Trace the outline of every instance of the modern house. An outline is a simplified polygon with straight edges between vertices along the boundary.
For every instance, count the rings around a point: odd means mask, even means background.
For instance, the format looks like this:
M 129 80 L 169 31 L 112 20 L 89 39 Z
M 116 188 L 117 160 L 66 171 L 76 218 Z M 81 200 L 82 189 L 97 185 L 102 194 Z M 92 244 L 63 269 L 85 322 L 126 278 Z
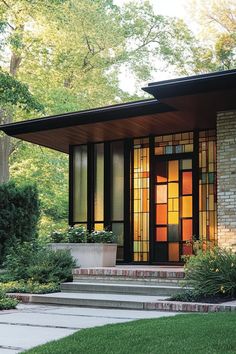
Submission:
M 88 228 L 97 230 L 109 227 L 119 236 L 118 259 L 124 263 L 177 264 L 181 261 L 181 255 L 192 254 L 192 246 L 190 242 L 195 236 L 205 243 L 217 243 L 223 247 L 236 247 L 236 70 L 225 71 L 152 83 L 142 89 L 155 97 L 150 99 L 27 121 L 0 126 L 0 129 L 10 136 L 69 154 L 69 174 L 70 178 L 69 207 L 69 225 L 82 224 Z

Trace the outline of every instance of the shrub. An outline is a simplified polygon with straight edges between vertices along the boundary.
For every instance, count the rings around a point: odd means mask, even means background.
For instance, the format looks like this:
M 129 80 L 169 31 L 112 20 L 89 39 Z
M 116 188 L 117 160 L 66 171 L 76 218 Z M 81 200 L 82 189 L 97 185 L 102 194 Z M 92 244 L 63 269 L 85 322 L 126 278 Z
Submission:
M 113 243 L 117 241 L 116 237 L 112 231 L 104 230 L 98 231 L 94 231 L 90 233 L 83 227 L 85 226 L 80 226 L 76 227 L 69 227 L 67 231 L 53 231 L 50 237 L 51 241 L 57 243 L 87 243 L 85 242 L 92 243 Z
M 35 240 L 33 243 L 26 242 L 22 244 L 17 244 L 9 253 L 6 258 L 5 266 L 12 280 L 31 280 L 41 284 L 54 282 L 58 283 L 72 278 L 72 269 L 75 265 L 75 263 L 69 252 L 70 251 L 62 250 L 54 251 L 48 248 L 48 246 Z
M 216 247 L 211 250 L 208 250 L 204 252 L 199 251 L 197 255 L 190 257 L 187 261 L 185 268 L 186 275 L 185 278 L 187 287 L 192 287 L 194 292 L 206 297 L 219 296 L 236 297 L 236 254 L 228 250 L 222 249 Z
M 37 282 L 27 281 L 28 282 L 18 281 L 12 281 L 4 283 L 0 283 L 0 292 L 11 293 L 31 293 L 38 294 L 51 293 L 55 292 L 60 291 L 60 287 L 59 287 L 58 283 L 53 283 L 41 284 Z
M 4 292 L 0 290 L 0 310 L 4 310 L 11 309 L 15 308 L 19 302 L 19 301 L 13 298 L 11 298 L 7 296 L 6 296 L 5 292 Z
M 38 193 L 35 185 L 26 184 L 22 186 L 16 186 L 14 182 L 4 184 L 0 185 L 0 265 L 6 257 L 7 250 L 17 242 L 30 241 L 37 235 L 37 225 L 40 213 L 39 208 Z

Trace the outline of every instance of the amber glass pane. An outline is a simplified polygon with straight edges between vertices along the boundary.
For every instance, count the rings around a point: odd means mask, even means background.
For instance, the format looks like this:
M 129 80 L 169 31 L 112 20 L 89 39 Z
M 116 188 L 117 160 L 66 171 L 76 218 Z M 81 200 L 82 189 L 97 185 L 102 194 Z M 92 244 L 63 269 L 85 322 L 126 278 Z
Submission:
M 157 205 L 156 206 L 156 224 L 167 224 L 167 204 L 159 204 Z
M 182 197 L 182 217 L 192 217 L 192 197 L 190 196 L 186 196 Z
M 179 188 L 178 183 L 169 183 L 168 186 L 168 198 L 178 198 L 179 196 Z
M 158 204 L 162 204 L 167 203 L 167 185 L 157 185 L 156 188 L 156 203 Z
M 167 241 L 167 227 L 156 227 L 156 241 L 160 241 L 159 242 L 163 241 Z
M 179 177 L 179 161 L 177 160 L 172 160 L 174 161 L 169 161 L 168 166 L 169 167 L 168 172 L 168 180 L 169 182 L 174 181 L 178 181 Z
M 169 261 L 174 261 L 178 262 L 179 260 L 179 243 L 169 243 L 168 247 L 169 249 Z
M 192 194 L 192 172 L 188 171 L 182 173 L 182 193 L 183 195 Z
M 183 241 L 192 240 L 193 233 L 192 226 L 192 219 L 183 219 L 182 222 L 182 239 Z
M 156 178 L 156 182 L 158 183 L 167 182 L 167 165 L 165 161 L 161 162 L 161 161 L 157 163 Z
M 97 221 L 103 221 L 104 219 L 104 144 L 95 144 L 94 149 L 94 220 Z

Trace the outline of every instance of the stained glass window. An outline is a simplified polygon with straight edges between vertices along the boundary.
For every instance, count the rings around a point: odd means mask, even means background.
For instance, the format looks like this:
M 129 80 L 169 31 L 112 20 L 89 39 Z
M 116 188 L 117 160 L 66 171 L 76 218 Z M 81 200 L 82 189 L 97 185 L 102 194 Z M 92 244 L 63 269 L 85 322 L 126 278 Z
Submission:
M 180 133 L 174 134 L 155 137 L 155 155 L 160 155 L 180 153 L 189 152 L 193 152 L 193 132 L 189 132 L 185 133 Z
M 94 147 L 94 218 L 95 222 L 103 222 L 104 220 L 104 144 L 102 143 L 100 144 L 95 144 Z M 98 225 L 94 227 L 98 230 Z M 100 227 L 103 227 L 103 223 L 102 226 Z
M 150 170 L 149 163 L 149 138 L 143 139 L 134 139 L 133 160 L 133 179 L 132 183 L 133 187 L 133 230 L 134 228 L 133 259 L 135 261 L 148 261 L 149 255 L 149 174 Z M 163 190 L 161 198 L 165 198 L 165 193 Z M 163 204 L 159 204 L 160 208 Z
M 200 174 L 199 183 L 199 229 L 200 239 L 207 245 L 211 245 L 215 244 L 216 240 L 217 225 L 216 206 L 216 139 L 215 130 L 210 130 L 208 131 L 201 131 L 199 134 L 199 176 Z

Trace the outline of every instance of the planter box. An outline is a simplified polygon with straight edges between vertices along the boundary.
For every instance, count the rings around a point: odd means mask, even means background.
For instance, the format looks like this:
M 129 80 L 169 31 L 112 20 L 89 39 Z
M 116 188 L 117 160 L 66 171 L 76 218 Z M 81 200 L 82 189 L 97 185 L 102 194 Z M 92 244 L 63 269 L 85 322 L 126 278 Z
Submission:
M 117 244 L 107 243 L 51 243 L 50 246 L 53 250 L 69 250 L 72 256 L 76 262 L 76 266 L 84 268 L 89 267 L 115 267 L 116 263 Z

